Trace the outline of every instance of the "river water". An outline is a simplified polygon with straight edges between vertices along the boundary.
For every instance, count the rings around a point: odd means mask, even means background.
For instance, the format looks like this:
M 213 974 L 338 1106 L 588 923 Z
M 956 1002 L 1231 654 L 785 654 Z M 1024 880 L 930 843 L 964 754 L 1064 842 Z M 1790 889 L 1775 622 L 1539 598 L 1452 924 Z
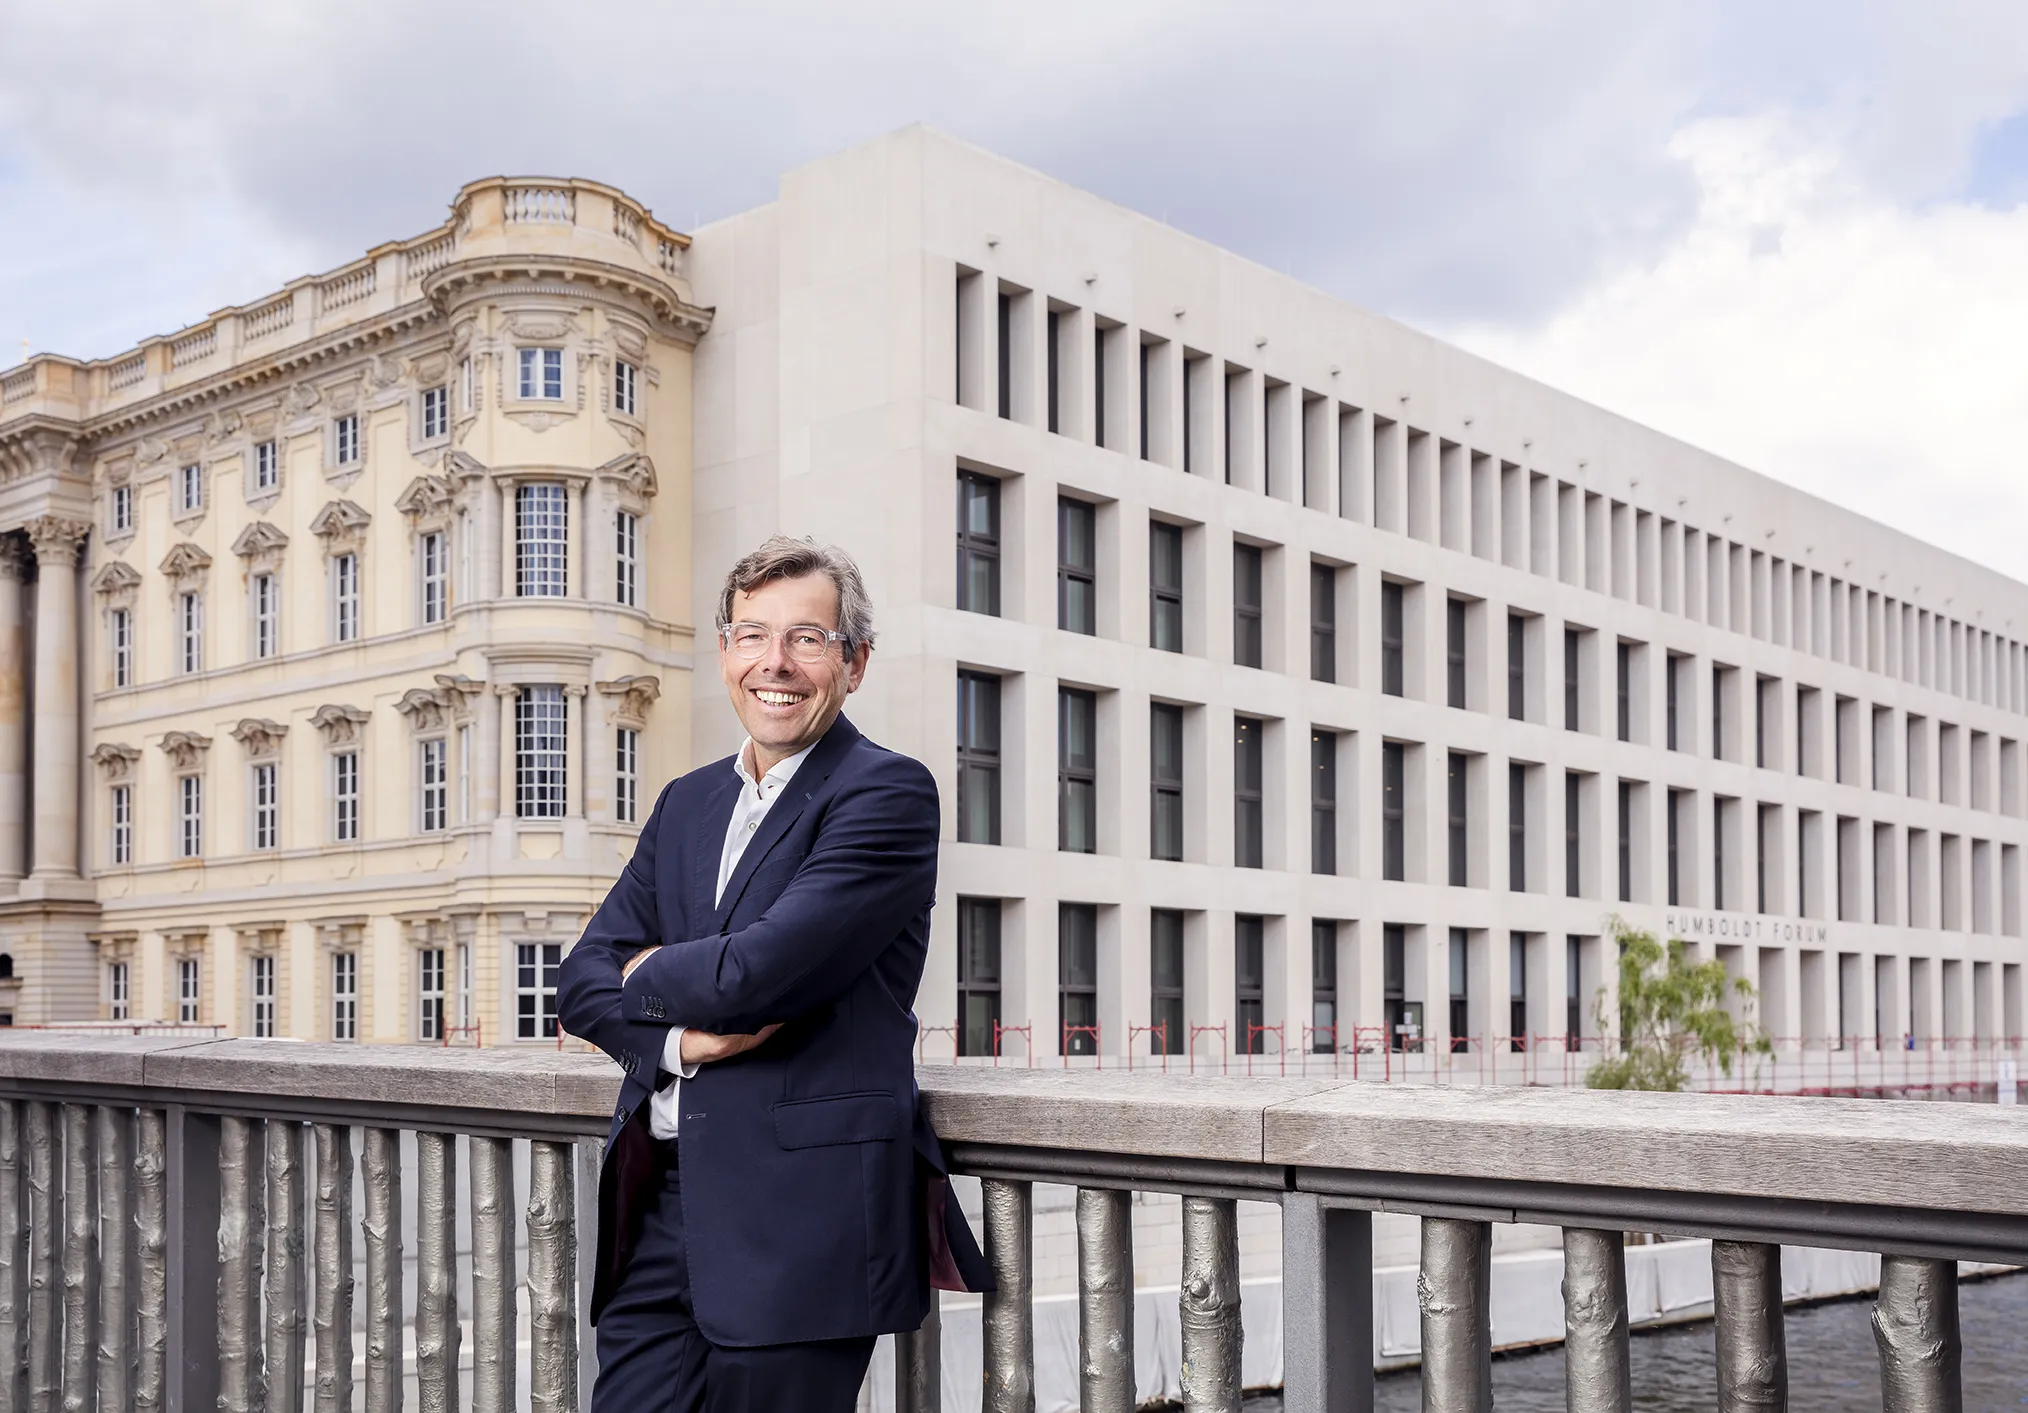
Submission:
M 1786 1323 L 1791 1413 L 1849 1413 L 1881 1407 L 1876 1348 L 1870 1324 L 1871 1300 L 1857 1299 L 1790 1310 Z M 2028 1407 L 2028 1273 L 1964 1283 L 1960 1288 L 1965 1413 L 1994 1413 Z M 1707 1322 L 1634 1334 L 1631 1349 L 1635 1408 L 1648 1413 L 1707 1413 L 1715 1407 L 1713 1326 Z M 1493 1361 L 1494 1402 L 1503 1413 L 1565 1413 L 1563 1350 L 1557 1347 Z M 1420 1374 L 1409 1371 L 1381 1377 L 1377 1387 L 1376 1413 L 1420 1413 Z M 1282 1407 L 1278 1395 L 1248 1400 L 1246 1413 L 1272 1413 Z

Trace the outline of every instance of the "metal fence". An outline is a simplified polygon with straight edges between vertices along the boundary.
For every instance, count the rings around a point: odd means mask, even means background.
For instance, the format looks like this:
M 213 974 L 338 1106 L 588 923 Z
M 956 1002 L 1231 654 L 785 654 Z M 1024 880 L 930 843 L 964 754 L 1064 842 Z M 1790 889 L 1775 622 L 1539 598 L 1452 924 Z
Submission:
M 1623 1231 L 1711 1236 L 1718 1353 L 1712 1381 L 1720 1410 L 1783 1406 L 1785 1374 L 1779 1252 L 1785 1242 L 1883 1253 L 1875 1330 L 1889 1410 L 1957 1409 L 1956 1260 L 2028 1263 L 2028 1124 L 1994 1106 L 1367 1084 L 1342 1080 L 926 1066 L 918 1073 L 925 1104 L 958 1169 L 982 1178 L 986 1251 L 1001 1284 L 984 1303 L 984 1410 L 1029 1413 L 1033 1406 L 1032 1184 L 1076 1186 L 1082 1401 L 1086 1413 L 1124 1413 L 1134 1405 L 1132 1192 L 1183 1196 L 1180 1312 L 1187 1408 L 1237 1411 L 1241 1359 L 1236 1201 L 1276 1202 L 1282 1209 L 1285 1397 L 1289 1413 L 1369 1409 L 1373 1395 L 1372 1213 L 1420 1216 L 1424 1407 L 1490 1409 L 1490 1254 L 1495 1223 L 1532 1222 L 1563 1227 L 1570 1408 L 1631 1408 Z M 18 1409 L 398 1409 L 409 1379 L 422 1409 L 583 1408 L 593 1369 L 583 1318 L 598 1145 L 619 1079 L 604 1059 L 547 1050 L 377 1047 L 39 1033 L 0 1040 L 0 1413 Z M 904 1413 L 941 1408 L 939 1322 L 897 1341 L 897 1388 Z M 403 1132 L 416 1135 L 415 1192 L 405 1193 L 395 1155 Z M 525 1398 L 515 1351 L 520 1288 L 530 1303 Z M 401 1232 L 414 1211 L 415 1291 L 402 1291 Z M 530 1145 L 528 1192 L 517 1194 L 512 1143 Z M 470 1232 L 469 1271 L 457 1269 L 461 1198 Z M 354 1241 L 364 1243 L 364 1292 L 352 1284 Z M 353 1163 L 362 1169 L 363 1210 L 352 1210 Z M 516 1279 L 516 1239 L 526 1240 L 525 1287 Z

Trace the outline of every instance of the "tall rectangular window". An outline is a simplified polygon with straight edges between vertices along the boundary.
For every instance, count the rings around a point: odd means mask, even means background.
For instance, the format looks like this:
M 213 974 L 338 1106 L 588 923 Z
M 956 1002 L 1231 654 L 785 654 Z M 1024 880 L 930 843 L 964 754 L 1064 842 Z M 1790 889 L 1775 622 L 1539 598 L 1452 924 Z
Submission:
M 186 590 L 178 595 L 179 668 L 184 674 L 200 673 L 203 668 L 203 602 L 201 593 Z
M 1631 741 L 1632 645 L 1622 642 L 1616 645 L 1615 659 L 1616 675 L 1616 739 L 1622 742 Z
M 517 397 L 528 400 L 561 400 L 563 396 L 563 351 L 559 348 L 524 348 L 517 349 Z
M 202 467 L 196 464 L 179 466 L 177 477 L 177 513 L 190 514 L 201 511 L 204 507 Z
M 254 486 L 257 493 L 274 490 L 279 487 L 280 475 L 279 450 L 277 441 L 265 439 L 254 447 Z
M 1188 1038 L 1185 1015 L 1185 917 L 1182 911 L 1158 908 L 1151 911 L 1151 1054 L 1158 1056 L 1187 1054 Z
M 1666 900 L 1669 906 L 1679 906 L 1681 901 L 1679 848 L 1680 842 L 1679 808 L 1681 791 L 1669 790 L 1666 797 Z
M 1336 621 L 1337 569 L 1333 566 L 1312 562 L 1310 577 L 1311 639 L 1311 660 L 1310 673 L 1313 680 L 1327 683 L 1336 681 Z
M 1259 868 L 1263 866 L 1263 746 L 1264 723 L 1254 718 L 1234 717 L 1234 862 L 1236 867 Z
M 257 762 L 252 768 L 251 792 L 252 796 L 252 846 L 256 851 L 279 848 L 278 764 L 274 762 Z
M 1507 715 L 1514 720 L 1524 720 L 1526 715 L 1526 642 L 1526 621 L 1523 615 L 1509 613 L 1507 620 Z
M 1464 753 L 1450 752 L 1447 757 L 1447 879 L 1450 887 L 1469 886 L 1468 758 Z
M 1405 879 L 1405 848 L 1406 836 L 1404 798 L 1405 776 L 1405 747 L 1397 742 L 1383 743 L 1381 755 L 1382 798 L 1382 859 L 1384 880 L 1401 881 Z
M 1138 385 L 1139 456 L 1143 461 L 1150 458 L 1150 413 L 1152 346 L 1144 342 L 1138 348 Z
M 957 680 L 957 830 L 959 842 L 998 844 L 1001 840 L 1001 680 L 995 675 L 960 671 Z
M 960 1057 L 985 1056 L 998 1054 L 1002 978 L 1001 905 L 1000 899 L 962 898 L 958 899 L 958 939 L 957 1052 Z
M 1767 913 L 1768 895 L 1769 828 L 1773 807 L 1761 805 L 1756 808 L 1756 843 L 1755 856 L 1756 878 L 1756 911 L 1763 914 Z M 1876 920 L 1884 920 L 1884 911 L 1876 897 Z M 1876 895 L 1880 892 L 1884 880 L 1876 873 Z
M 1091 904 L 1065 903 L 1059 905 L 1059 1020 L 1063 1054 L 1069 1056 L 1095 1056 L 1098 1052 L 1097 971 L 1097 907 Z
M 1566 771 L 1564 779 L 1564 864 L 1566 897 L 1581 897 L 1582 867 L 1581 799 L 1582 777 L 1575 772 Z
M 273 955 L 257 955 L 250 958 L 250 1028 L 254 1038 L 273 1038 L 276 1032 L 276 959 Z
M 420 535 L 417 544 L 417 560 L 420 620 L 425 625 L 441 624 L 447 618 L 448 592 L 446 538 L 442 531 L 431 531 Z
M 357 1039 L 358 991 L 358 954 L 350 950 L 332 953 L 332 993 L 331 1038 L 335 1041 L 352 1041 Z
M 1679 665 L 1683 660 L 1677 655 L 1670 654 L 1665 658 L 1665 748 L 1672 751 L 1679 749 Z
M 444 738 L 436 737 L 418 742 L 418 825 L 421 832 L 434 832 L 446 829 L 448 822 L 448 778 L 446 754 L 447 744 Z
M 1181 527 L 1163 522 L 1150 522 L 1150 643 L 1155 649 L 1181 653 L 1183 649 L 1183 534 Z
M 1575 732 L 1580 729 L 1581 690 L 1580 685 L 1580 664 L 1581 636 L 1578 630 L 1566 628 L 1563 635 L 1564 729 Z
M 1470 933 L 1468 929 L 1452 927 L 1449 931 L 1447 955 L 1449 990 L 1449 1034 L 1453 1054 L 1468 1045 L 1471 1036 L 1469 984 L 1470 978 Z
M 1061 360 L 1060 356 L 1061 312 L 1051 309 L 1045 315 L 1046 407 L 1046 430 L 1052 433 L 1060 433 L 1060 394 Z
M 1725 830 L 1726 800 L 1714 797 L 1712 813 L 1712 847 L 1713 851 L 1712 908 L 1723 911 L 1727 905 L 1725 886 L 1726 873 Z
M 997 390 L 996 406 L 998 417 L 1011 420 L 1013 379 L 1012 296 L 1005 290 L 998 292 L 996 300 Z
M 357 413 L 342 415 L 335 419 L 333 426 L 333 463 L 340 466 L 356 465 L 361 459 L 360 430 L 360 419 Z
M 1096 633 L 1095 548 L 1095 507 L 1089 503 L 1069 498 L 1059 498 L 1058 505 L 1059 563 L 1058 568 L 1058 627 L 1064 630 L 1089 635 Z
M 1184 731 L 1183 708 L 1172 704 L 1158 703 L 1151 704 L 1150 734 L 1151 746 L 1151 857 L 1163 860 L 1182 860 L 1184 840 Z
M 516 1038 L 524 1040 L 558 1038 L 558 978 L 562 957 L 561 943 L 516 943 Z
M 957 607 L 961 610 L 998 616 L 1000 612 L 1000 485 L 997 479 L 971 472 L 959 472 L 957 479 Z
M 1239 1054 L 1265 1054 L 1265 1035 L 1264 992 L 1265 986 L 1264 919 L 1258 916 L 1240 915 L 1234 919 L 1235 993 L 1234 1015 Z
M 201 984 L 199 959 L 187 957 L 177 960 L 177 1017 L 179 1024 L 200 1024 L 201 1012 Z
M 360 583 L 358 555 L 350 552 L 334 556 L 331 562 L 334 640 L 340 643 L 354 641 L 360 636 Z
M 1527 887 L 1527 811 L 1526 806 L 1527 766 L 1510 762 L 1508 773 L 1508 886 L 1510 891 L 1525 891 Z
M 1327 920 L 1313 920 L 1311 926 L 1312 994 L 1311 1050 L 1315 1053 L 1331 1053 L 1339 1048 L 1337 940 L 1338 923 Z
M 356 751 L 337 752 L 331 757 L 332 769 L 333 839 L 338 842 L 357 842 L 360 836 L 360 792 L 359 757 Z
M 1513 931 L 1510 935 L 1509 978 L 1510 982 L 1509 1027 L 1511 1049 L 1517 1052 L 1526 1052 L 1526 1038 L 1530 1034 L 1528 1004 L 1527 933 Z
M 1096 694 L 1090 691 L 1059 688 L 1059 847 L 1062 851 L 1096 853 Z
M 515 810 L 518 818 L 563 818 L 567 802 L 567 699 L 561 685 L 545 684 L 519 687 L 515 697 Z
M 1711 703 L 1711 753 L 1714 759 L 1727 759 L 1728 735 L 1724 710 L 1726 673 L 1730 670 L 1714 664 L 1710 679 Z
M 565 486 L 555 483 L 532 483 L 517 486 L 515 495 L 516 595 L 523 597 L 562 597 L 568 594 L 568 504 Z
M 107 969 L 107 984 L 108 1018 L 114 1020 L 125 1020 L 129 1018 L 131 1003 L 130 966 L 126 961 L 111 962 Z
M 111 829 L 110 846 L 111 862 L 118 867 L 133 863 L 132 844 L 132 786 L 124 783 L 112 786 L 109 812 Z
M 111 653 L 112 685 L 116 688 L 127 688 L 133 684 L 133 646 L 131 609 L 113 608 L 109 615 L 109 632 Z
M 1580 1048 L 1582 1036 L 1582 938 L 1575 936 L 1566 936 L 1566 1034 L 1565 1041 L 1567 1050 L 1575 1051 Z
M 473 817 L 472 804 L 472 791 L 473 773 L 471 761 L 472 728 L 468 725 L 458 727 L 456 732 L 459 790 L 459 823 L 470 822 Z
M 1093 428 L 1095 444 L 1102 449 L 1107 445 L 1106 431 L 1107 421 L 1107 371 L 1106 362 L 1107 328 L 1094 326 L 1092 358 L 1093 388 Z
M 1380 597 L 1381 633 L 1381 686 L 1383 693 L 1399 697 L 1404 695 L 1404 590 L 1402 585 L 1394 582 L 1382 582 Z
M 641 606 L 641 563 L 639 537 L 639 517 L 631 511 L 622 510 L 615 513 L 615 601 L 622 607 L 637 608 Z
M 1769 679 L 1757 679 L 1755 685 L 1754 725 L 1755 739 L 1755 752 L 1754 763 L 1757 768 L 1767 768 L 1767 700 L 1770 683 Z
M 460 407 L 463 412 L 470 413 L 476 411 L 477 403 L 477 386 L 476 367 L 473 358 L 468 356 L 460 360 L 459 370 Z
M 616 413 L 631 417 L 638 414 L 638 370 L 635 364 L 624 360 L 616 360 L 614 364 L 613 391 L 613 408 Z
M 427 1042 L 442 1042 L 446 1040 L 446 981 L 444 948 L 437 947 L 418 949 L 418 1039 Z
M 1235 543 L 1233 553 L 1233 659 L 1236 665 L 1259 668 L 1262 664 L 1262 551 L 1258 546 Z
M 132 531 L 134 527 L 132 486 L 127 483 L 111 487 L 109 521 L 111 533 L 118 535 Z
M 1450 708 L 1465 709 L 1468 702 L 1467 662 L 1467 605 L 1465 601 L 1453 598 L 1446 600 L 1446 702 Z
M 618 823 L 629 824 L 638 823 L 639 780 L 639 750 L 640 732 L 634 728 L 620 727 L 615 732 L 615 818 Z
M 1633 827 L 1633 787 L 1631 782 L 1621 781 L 1617 783 L 1617 887 L 1618 899 L 1623 902 L 1632 902 Z
M 200 858 L 203 853 L 203 779 L 197 775 L 186 775 L 178 777 L 179 816 L 179 856 L 185 858 Z
M 440 385 L 423 389 L 420 398 L 421 426 L 421 439 L 426 441 L 446 437 L 449 431 L 449 400 L 447 387 Z
M 253 574 L 251 583 L 253 618 L 254 655 L 258 660 L 274 657 L 278 651 L 280 605 L 276 576 L 270 572 Z
M 1396 1050 L 1405 1050 L 1411 1023 L 1405 993 L 1406 959 L 1406 927 L 1401 924 L 1383 924 L 1383 1017 L 1389 1048 Z
M 1337 845 L 1337 769 L 1338 733 L 1313 729 L 1311 736 L 1311 815 L 1312 873 L 1330 876 L 1336 873 Z

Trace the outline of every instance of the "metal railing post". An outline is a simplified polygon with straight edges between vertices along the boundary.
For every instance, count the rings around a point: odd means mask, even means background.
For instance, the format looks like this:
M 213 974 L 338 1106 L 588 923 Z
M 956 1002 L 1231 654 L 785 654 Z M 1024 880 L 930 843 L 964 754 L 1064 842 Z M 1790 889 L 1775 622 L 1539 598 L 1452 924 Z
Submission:
M 456 1274 L 456 1177 L 457 1137 L 452 1133 L 418 1131 L 417 1135 L 417 1288 L 415 1326 L 416 1371 L 419 1403 L 424 1410 L 456 1410 L 459 1406 L 459 1360 L 461 1341 Z
M 27 1229 L 27 1215 L 22 1168 L 23 1113 L 20 1101 L 0 1099 L 0 1413 L 27 1413 L 27 1394 L 25 1376 Z
M 898 1334 L 895 1346 L 895 1413 L 942 1413 L 940 1293 L 932 1289 L 929 1312 L 919 1330 Z
M 1960 1413 L 1963 1407 L 1956 1261 L 1885 1255 L 1882 1259 L 1878 1297 L 1871 1319 L 1879 1352 L 1883 1405 L 1889 1413 Z
M 1132 1413 L 1136 1405 L 1134 1346 L 1134 1275 L 1132 1237 L 1132 1193 L 1124 1190 L 1078 1188 L 1076 1203 L 1078 1250 L 1080 1384 L 1082 1413 Z
M 99 1248 L 98 1176 L 93 1143 L 93 1107 L 67 1102 L 61 1106 L 63 1160 L 61 1264 L 63 1339 L 61 1390 L 64 1408 L 89 1409 L 96 1403 Z
M 1179 1299 L 1182 1365 L 1180 1379 L 1184 1408 L 1191 1413 L 1240 1413 L 1243 1332 L 1241 1326 L 1235 1201 L 1229 1198 L 1183 1197 L 1182 1266 Z
M 403 1297 L 401 1131 L 371 1127 L 365 1131 L 362 1166 L 366 1292 L 365 1331 L 365 1413 L 398 1413 L 402 1405 L 404 1356 L 402 1323 Z
M 220 1202 L 218 1227 L 219 1269 L 216 1302 L 218 1309 L 219 1406 L 222 1413 L 256 1413 L 266 1401 L 260 1318 L 260 1287 L 266 1239 L 265 1120 L 224 1115 L 220 1130 Z
M 528 1232 L 528 1278 L 531 1338 L 531 1407 L 538 1413 L 574 1413 L 578 1406 L 577 1247 L 574 1169 L 576 1144 L 538 1141 L 531 1144 L 531 1184 L 526 1216 Z M 514 1357 L 510 1341 L 508 1358 Z
M 353 1168 L 351 1129 L 343 1124 L 316 1124 L 313 1131 L 315 1152 L 313 1244 L 315 1269 L 313 1315 L 316 1348 L 314 1402 L 315 1413 L 351 1413 L 353 1394 L 354 1245 L 352 1196 Z
M 473 1328 L 472 1403 L 477 1409 L 514 1408 L 517 1378 L 513 1145 L 510 1139 L 475 1137 L 469 1138 Z
M 134 1302 L 135 1224 L 134 1110 L 100 1106 L 93 1110 L 94 1142 L 98 1167 L 99 1205 L 99 1294 L 97 1322 L 96 1380 L 100 1405 L 110 1410 L 135 1407 L 135 1306 Z
M 1779 1245 L 1714 1239 L 1710 1250 L 1713 1277 L 1718 1413 L 1741 1413 L 1787 1406 L 1787 1372 Z
M 1563 1233 L 1565 1263 L 1562 1287 L 1566 1326 L 1565 1352 L 1568 1413 L 1630 1413 L 1632 1406 L 1628 1306 L 1622 1232 L 1566 1227 Z
M 166 1113 L 166 1372 L 165 1407 L 168 1413 L 213 1413 L 219 1403 L 219 1248 L 221 1120 L 216 1116 L 194 1112 L 175 1104 Z
M 589 1408 L 598 1370 L 597 1342 L 590 1317 L 590 1303 L 598 1256 L 598 1222 L 600 1179 L 604 1145 L 601 1139 L 581 1139 L 571 1145 L 574 1153 L 575 1177 L 573 1220 L 576 1237 L 575 1261 L 576 1275 L 574 1294 L 577 1326 L 577 1408 Z
M 1363 1210 L 1325 1206 L 1321 1196 L 1297 1192 L 1282 1198 L 1282 1292 L 1284 1335 L 1284 1406 L 1287 1413 L 1371 1413 L 1373 1404 L 1372 1215 Z
M 301 1413 L 306 1354 L 304 1173 L 303 1168 L 304 1130 L 300 1124 L 277 1119 L 267 1122 L 265 1164 L 268 1235 L 266 1278 L 264 1357 L 268 1413 Z
M 986 1236 L 986 1257 L 995 1277 L 996 1290 L 983 1296 L 984 1395 L 981 1413 L 1034 1413 L 1033 1360 L 1031 1183 L 987 1178 L 982 1183 Z
M 169 1377 L 171 1278 L 169 1255 L 169 1116 L 163 1110 L 144 1108 L 138 1112 L 135 1170 L 135 1324 L 134 1407 L 142 1413 L 157 1413 L 165 1407 Z
M 1418 1282 L 1422 1354 L 1423 1406 L 1427 1413 L 1491 1413 L 1490 1286 L 1491 1228 L 1485 1221 L 1424 1216 L 1421 1220 L 1421 1264 Z

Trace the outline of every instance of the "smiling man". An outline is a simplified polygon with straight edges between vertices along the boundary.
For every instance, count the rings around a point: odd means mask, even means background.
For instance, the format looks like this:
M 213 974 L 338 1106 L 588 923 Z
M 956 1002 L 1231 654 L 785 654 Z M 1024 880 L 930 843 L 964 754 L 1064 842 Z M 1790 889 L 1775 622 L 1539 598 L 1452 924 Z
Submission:
M 626 1073 L 601 1174 L 598 1259 L 592 1301 L 600 1364 L 592 1413 L 852 1410 L 877 1334 L 919 1327 L 933 1288 L 984 1289 L 989 1279 L 970 1232 L 944 1191 L 942 1155 L 916 1103 L 912 1002 L 925 964 L 940 820 L 934 779 L 920 763 L 868 742 L 841 713 L 864 677 L 873 644 L 871 610 L 857 566 L 839 549 L 778 535 L 737 563 L 724 583 L 717 610 L 719 668 L 747 738 L 737 755 L 691 772 L 665 787 L 628 865 L 562 968 L 561 1021 L 619 1062 Z

